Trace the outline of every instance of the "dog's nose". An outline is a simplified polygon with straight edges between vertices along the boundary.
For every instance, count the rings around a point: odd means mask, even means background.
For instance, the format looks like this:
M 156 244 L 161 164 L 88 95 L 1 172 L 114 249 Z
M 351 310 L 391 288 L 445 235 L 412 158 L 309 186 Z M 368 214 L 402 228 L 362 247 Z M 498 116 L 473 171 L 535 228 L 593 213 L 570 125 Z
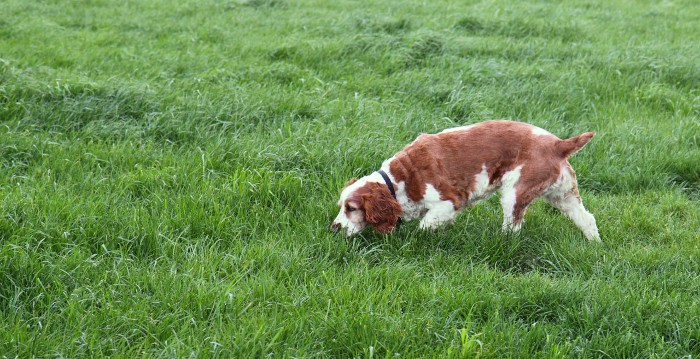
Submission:
M 330 226 L 330 230 L 333 232 L 337 232 L 341 229 L 341 225 L 338 223 L 334 223 Z

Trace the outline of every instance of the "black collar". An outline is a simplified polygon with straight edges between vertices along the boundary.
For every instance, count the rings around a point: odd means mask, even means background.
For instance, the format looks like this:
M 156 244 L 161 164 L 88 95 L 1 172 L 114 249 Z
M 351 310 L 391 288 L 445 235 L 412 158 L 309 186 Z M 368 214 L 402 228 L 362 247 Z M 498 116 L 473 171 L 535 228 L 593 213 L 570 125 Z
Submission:
M 375 171 L 380 174 L 384 180 L 392 196 L 396 199 L 396 195 L 395 190 L 393 184 L 386 173 L 382 170 Z

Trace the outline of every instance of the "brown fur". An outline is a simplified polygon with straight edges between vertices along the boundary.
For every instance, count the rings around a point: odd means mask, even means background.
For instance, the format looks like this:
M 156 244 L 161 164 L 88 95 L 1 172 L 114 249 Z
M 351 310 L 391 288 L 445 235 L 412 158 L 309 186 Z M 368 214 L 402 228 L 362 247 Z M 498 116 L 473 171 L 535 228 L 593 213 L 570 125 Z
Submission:
M 335 231 L 346 229 L 348 236 L 358 233 L 368 225 L 383 233 L 388 233 L 396 227 L 399 217 L 421 218 L 421 228 L 431 228 L 453 220 L 464 206 L 487 197 L 497 190 L 501 190 L 501 202 L 504 212 L 504 229 L 518 230 L 528 205 L 536 198 L 544 195 L 546 200 L 569 216 L 590 240 L 600 240 L 594 217 L 583 207 L 578 191 L 574 172 L 566 159 L 587 144 L 595 134 L 590 132 L 564 140 L 529 124 L 502 120 L 493 120 L 462 128 L 451 129 L 435 134 L 423 134 L 384 164 L 382 169 L 392 176 L 400 203 L 392 195 L 386 184 L 375 173 L 359 184 L 355 178 L 348 182 L 341 193 L 340 211 L 330 228 Z M 439 194 L 439 200 L 433 195 L 425 199 L 428 188 L 434 188 Z
M 388 233 L 394 229 L 398 220 L 402 213 L 401 207 L 385 185 L 377 183 L 369 183 L 359 188 L 347 201 L 356 205 L 364 212 L 365 220 L 377 230 L 382 233 Z
M 555 181 L 566 158 L 581 148 L 593 137 L 593 133 L 589 132 L 567 140 L 561 140 L 552 135 L 534 135 L 532 125 L 516 122 L 496 120 L 478 124 L 467 130 L 422 135 L 396 155 L 390 166 L 390 171 L 398 182 L 405 181 L 407 194 L 410 199 L 416 202 L 421 200 L 425 194 L 426 184 L 431 184 L 440 192 L 442 200 L 450 200 L 456 209 L 463 207 L 476 187 L 475 176 L 482 171 L 482 165 L 486 164 L 489 177 L 489 184 L 499 183 L 504 174 L 521 164 L 527 163 L 522 170 L 516 193 L 516 223 L 520 221 L 528 204 Z

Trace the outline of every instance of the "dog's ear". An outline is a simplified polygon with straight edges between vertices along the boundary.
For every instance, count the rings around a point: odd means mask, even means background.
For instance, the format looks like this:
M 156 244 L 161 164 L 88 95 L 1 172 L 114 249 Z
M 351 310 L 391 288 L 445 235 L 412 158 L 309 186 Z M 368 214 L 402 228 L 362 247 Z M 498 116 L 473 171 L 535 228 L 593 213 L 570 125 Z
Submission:
M 365 220 L 377 230 L 382 233 L 387 233 L 391 231 L 395 228 L 399 217 L 403 212 L 399 204 L 386 187 L 377 184 L 373 190 L 362 195 L 364 211 L 365 211 Z

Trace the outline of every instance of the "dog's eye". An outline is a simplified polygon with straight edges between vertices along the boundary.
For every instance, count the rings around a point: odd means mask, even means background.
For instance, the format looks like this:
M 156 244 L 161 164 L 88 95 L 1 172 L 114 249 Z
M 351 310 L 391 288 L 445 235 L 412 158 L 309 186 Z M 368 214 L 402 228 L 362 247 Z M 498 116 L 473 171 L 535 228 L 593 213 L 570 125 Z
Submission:
M 346 206 L 347 213 L 348 212 L 352 212 L 356 210 L 357 209 L 350 206 Z

